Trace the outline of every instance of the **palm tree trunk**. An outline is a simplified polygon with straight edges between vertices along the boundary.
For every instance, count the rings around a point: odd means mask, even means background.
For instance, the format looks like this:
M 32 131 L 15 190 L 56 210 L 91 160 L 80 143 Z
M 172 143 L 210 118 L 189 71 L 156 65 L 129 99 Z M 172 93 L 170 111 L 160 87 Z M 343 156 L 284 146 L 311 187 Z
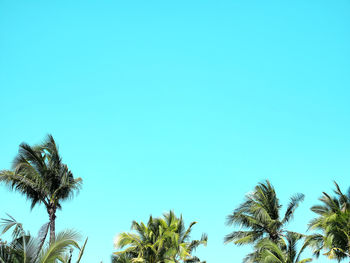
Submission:
M 44 235 L 40 240 L 39 246 L 35 257 L 33 261 L 33 262 L 37 262 L 36 261 L 39 256 L 41 250 L 45 242 L 48 232 L 50 226 L 49 222 L 47 225 L 46 223 L 46 230 Z
M 55 216 L 56 209 L 54 207 L 50 207 L 48 210 L 50 223 L 50 244 L 54 243 L 55 239 L 55 224 L 56 214 Z

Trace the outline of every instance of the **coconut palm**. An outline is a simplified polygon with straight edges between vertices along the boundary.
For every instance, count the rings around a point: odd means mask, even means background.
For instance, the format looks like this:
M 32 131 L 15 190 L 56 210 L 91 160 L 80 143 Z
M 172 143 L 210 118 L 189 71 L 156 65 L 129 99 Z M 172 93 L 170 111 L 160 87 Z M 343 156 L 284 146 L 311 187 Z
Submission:
M 8 230 L 12 229 L 12 241 L 8 243 L 4 243 L 0 244 L 0 263 L 55 263 L 59 261 L 65 263 L 71 262 L 71 253 L 74 247 L 75 248 L 79 249 L 79 253 L 77 263 L 80 261 L 86 245 L 87 239 L 81 249 L 76 241 L 81 237 L 76 231 L 69 230 L 65 230 L 58 233 L 53 243 L 49 243 L 45 242 L 45 229 L 47 229 L 46 223 L 39 232 L 39 237 L 34 237 L 24 231 L 21 223 L 17 222 L 13 217 L 9 216 L 9 219 L 3 219 L 1 227 L 3 228 L 2 234 L 6 233 Z
M 227 217 L 227 225 L 238 225 L 242 228 L 229 234 L 224 238 L 224 242 L 228 243 L 232 242 L 237 245 L 243 245 L 248 244 L 255 245 L 262 240 L 267 239 L 276 244 L 280 242 L 283 235 L 288 232 L 285 227 L 292 218 L 295 210 L 304 198 L 304 194 L 297 194 L 291 197 L 288 205 L 283 217 L 280 216 L 282 207 L 277 197 L 275 190 L 268 180 L 257 185 L 253 192 L 247 194 L 244 202 Z M 244 262 L 251 262 L 256 255 L 254 252 L 244 259 Z
M 9 219 L 2 219 L 1 227 L 3 230 L 1 234 L 6 233 L 9 229 L 13 228 L 12 235 L 12 241 L 8 243 L 4 243 L 5 245 L 4 247 L 6 252 L 0 256 L 0 262 L 9 262 L 18 263 L 22 262 L 25 263 L 33 261 L 38 255 L 37 251 L 39 247 L 38 239 L 36 240 L 31 237 L 29 233 L 26 233 L 23 229 L 22 224 L 18 223 L 13 217 L 9 216 Z
M 309 223 L 309 230 L 315 230 L 319 232 L 312 235 L 307 239 L 307 244 L 314 249 L 313 250 L 314 254 L 318 257 L 323 249 L 326 256 L 331 259 L 341 260 L 346 259 L 350 260 L 350 187 L 345 195 L 341 190 L 338 184 L 334 181 L 335 187 L 335 196 L 331 196 L 324 192 L 320 200 L 322 204 L 313 206 L 311 210 L 318 215 L 318 216 Z
M 58 152 L 58 148 L 52 135 L 48 135 L 45 141 L 41 144 L 33 147 L 23 142 L 19 147 L 19 152 L 13 162 L 12 170 L 4 170 L 0 171 L 0 182 L 4 183 L 14 190 L 18 191 L 27 197 L 31 202 L 31 209 L 37 204 L 43 203 L 47 210 L 49 216 L 50 226 L 50 242 L 53 243 L 55 236 L 55 228 L 56 210 L 61 208 L 61 202 L 72 197 L 75 192 L 80 189 L 82 181 L 81 178 L 74 178 L 72 173 L 68 168 L 66 164 L 62 163 L 62 159 Z
M 170 262 L 178 262 L 182 260 L 185 262 L 200 262 L 199 258 L 195 257 L 191 255 L 194 250 L 201 245 L 207 245 L 207 234 L 202 234 L 201 240 L 190 240 L 190 236 L 193 226 L 198 222 L 192 222 L 186 230 L 185 226 L 184 221 L 181 214 L 178 219 L 172 210 L 168 213 L 164 213 L 163 218 L 158 219 L 161 226 L 165 231 L 170 233 L 170 237 L 167 241 L 166 246 L 168 248 L 166 254 L 167 257 Z
M 307 247 L 303 245 L 299 251 L 297 251 L 297 243 L 305 237 L 301 234 L 292 232 L 288 232 L 281 240 L 280 244 L 275 243 L 269 239 L 265 239 L 258 242 L 255 248 L 259 253 L 256 261 L 260 263 L 302 263 L 311 262 L 312 258 L 301 259 L 301 255 L 304 250 Z
M 189 227 L 186 229 L 181 215 L 178 219 L 171 210 L 169 213 L 165 214 L 163 218 L 156 218 L 150 217 L 147 225 L 142 222 L 140 224 L 133 220 L 132 229 L 137 233 L 122 233 L 117 236 L 117 240 L 115 244 L 116 248 L 121 249 L 125 248 L 126 249 L 114 253 L 113 262 L 124 263 L 134 262 L 157 263 L 161 263 L 165 262 L 169 263 L 176 262 L 201 262 L 197 257 L 192 256 L 192 252 L 200 245 L 206 245 L 207 240 L 207 236 L 203 234 L 201 240 L 190 240 L 190 233 L 192 228 L 197 222 L 192 222 Z

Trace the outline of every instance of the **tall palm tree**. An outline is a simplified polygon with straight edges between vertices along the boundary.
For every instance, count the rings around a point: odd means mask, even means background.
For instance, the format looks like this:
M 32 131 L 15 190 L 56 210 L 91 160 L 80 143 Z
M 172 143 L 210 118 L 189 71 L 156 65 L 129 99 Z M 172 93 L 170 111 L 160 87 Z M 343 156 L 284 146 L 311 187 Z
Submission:
M 274 188 L 267 179 L 266 181 L 257 185 L 253 192 L 247 194 L 244 202 L 227 217 L 227 225 L 238 225 L 242 228 L 225 236 L 224 241 L 226 243 L 232 242 L 237 245 L 243 245 L 248 244 L 255 245 L 262 240 L 267 239 L 277 244 L 280 242 L 283 235 L 288 232 L 285 227 L 292 218 L 295 210 L 304 198 L 304 194 L 297 194 L 291 197 L 288 205 L 283 217 L 280 216 L 282 207 L 277 196 Z M 253 253 L 243 260 L 245 262 L 250 262 L 256 255 Z
M 199 258 L 192 256 L 192 252 L 200 245 L 206 245 L 207 240 L 207 236 L 203 234 L 201 240 L 190 240 L 190 235 L 191 229 L 197 222 L 192 222 L 189 227 L 185 229 L 182 216 L 178 219 L 171 210 L 169 213 L 165 214 L 163 218 L 156 218 L 150 217 L 147 225 L 142 222 L 140 223 L 133 221 L 132 228 L 137 233 L 122 233 L 118 235 L 115 245 L 117 249 L 126 249 L 114 253 L 113 262 L 118 263 L 140 262 L 151 263 L 161 263 L 165 262 L 169 263 L 186 262 L 200 262 Z
M 346 259 L 350 260 L 350 187 L 345 195 L 341 190 L 338 184 L 334 182 L 336 188 L 335 191 L 335 196 L 331 196 L 324 192 L 321 198 L 319 200 L 323 203 L 320 205 L 315 205 L 310 209 L 319 216 L 315 218 L 309 223 L 309 230 L 315 230 L 320 232 L 310 236 L 307 240 L 308 245 L 313 248 L 314 254 L 318 257 L 322 250 L 324 250 L 327 257 L 331 259 L 341 260 Z
M 301 255 L 304 250 L 307 247 L 303 245 L 299 251 L 297 251 L 297 243 L 304 238 L 304 235 L 297 233 L 292 232 L 288 232 L 282 239 L 280 244 L 275 243 L 269 239 L 265 239 L 260 242 L 258 242 L 255 248 L 260 253 L 257 257 L 257 262 L 264 263 L 302 263 L 311 262 L 312 258 L 301 259 Z
M 58 152 L 58 148 L 52 135 L 48 135 L 45 141 L 41 144 L 33 147 L 23 142 L 19 147 L 19 152 L 13 162 L 12 170 L 4 170 L 0 171 L 0 182 L 4 183 L 14 190 L 18 191 L 27 197 L 31 202 L 31 209 L 37 204 L 43 203 L 47 210 L 49 216 L 50 226 L 50 242 L 53 243 L 55 239 L 55 228 L 56 210 L 61 208 L 61 202 L 72 197 L 75 191 L 79 190 L 82 182 L 82 178 L 74 178 L 72 173 L 68 168 L 66 164 L 62 163 L 62 159 Z

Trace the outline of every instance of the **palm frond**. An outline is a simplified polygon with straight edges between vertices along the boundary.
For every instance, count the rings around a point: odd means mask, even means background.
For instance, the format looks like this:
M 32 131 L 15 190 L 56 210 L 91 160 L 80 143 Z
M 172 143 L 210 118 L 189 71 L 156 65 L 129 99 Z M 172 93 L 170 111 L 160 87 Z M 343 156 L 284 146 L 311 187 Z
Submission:
M 79 263 L 84 253 L 85 249 L 88 239 L 89 238 L 86 238 L 84 243 L 82 247 L 80 249 L 77 261 L 75 262 L 78 263 Z
M 282 221 L 282 225 L 283 224 L 290 221 L 290 220 L 293 216 L 295 210 L 304 199 L 305 196 L 303 194 L 299 193 L 297 194 L 296 194 L 290 198 L 290 203 L 289 203 L 284 217 Z
M 70 230 L 66 230 L 61 232 L 56 236 L 55 241 L 45 248 L 40 254 L 39 259 L 39 263 L 54 263 L 57 258 L 61 256 L 61 257 L 72 247 L 78 248 L 79 250 L 79 246 L 77 242 L 80 238 L 80 236 L 76 231 Z

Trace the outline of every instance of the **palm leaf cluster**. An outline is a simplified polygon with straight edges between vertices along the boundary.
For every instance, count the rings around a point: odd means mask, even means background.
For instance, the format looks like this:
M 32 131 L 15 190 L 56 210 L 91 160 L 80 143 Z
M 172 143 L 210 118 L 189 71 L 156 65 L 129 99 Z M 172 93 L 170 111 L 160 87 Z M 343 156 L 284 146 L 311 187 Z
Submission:
M 274 188 L 268 180 L 257 185 L 254 190 L 246 195 L 244 202 L 227 217 L 227 224 L 240 227 L 240 229 L 232 232 L 225 237 L 225 243 L 233 243 L 237 245 L 253 245 L 254 250 L 244 258 L 243 262 L 264 262 L 268 263 L 273 262 L 287 262 L 285 263 L 308 262 L 306 261 L 300 261 L 300 253 L 296 253 L 296 243 L 304 237 L 300 234 L 291 232 L 286 229 L 286 226 L 293 216 L 295 211 L 299 204 L 305 197 L 301 194 L 297 194 L 291 197 L 285 213 L 281 217 L 281 212 L 282 206 L 279 202 Z
M 6 233 L 8 230 L 12 229 L 12 241 L 8 243 L 6 242 L 0 242 L 0 263 L 55 263 L 59 262 L 66 263 L 71 263 L 73 247 L 74 248 L 78 249 L 80 253 L 76 262 L 79 263 L 86 244 L 86 240 L 81 248 L 77 242 L 80 236 L 76 231 L 70 230 L 65 230 L 57 234 L 53 243 L 45 242 L 45 238 L 48 230 L 48 224 L 45 224 L 39 232 L 38 237 L 34 237 L 24 231 L 21 223 L 17 222 L 13 217 L 9 216 L 8 220 L 3 218 L 1 226 L 3 230 L 2 234 Z
M 320 199 L 321 203 L 320 205 L 316 205 L 311 208 L 312 211 L 317 214 L 317 217 L 310 222 L 309 227 L 310 230 L 315 230 L 317 233 L 307 238 L 307 243 L 313 250 L 314 254 L 318 257 L 323 249 L 327 257 L 331 259 L 335 259 L 339 261 L 343 259 L 350 259 L 350 187 L 348 190 L 347 194 L 344 194 L 337 183 L 335 183 L 335 196 L 332 196 L 324 192 Z
M 301 234 L 293 232 L 287 232 L 281 240 L 277 244 L 271 240 L 268 239 L 262 240 L 256 244 L 255 249 L 260 252 L 256 254 L 255 262 L 268 263 L 303 263 L 310 262 L 313 260 L 310 258 L 301 259 L 301 255 L 307 246 L 302 246 L 299 251 L 297 246 L 299 242 L 304 240 L 305 236 Z
M 280 215 L 281 206 L 277 197 L 275 190 L 268 180 L 267 182 L 260 183 L 255 187 L 254 191 L 246 195 L 246 200 L 231 214 L 227 218 L 227 225 L 236 225 L 240 226 L 242 230 L 232 232 L 225 237 L 225 242 L 232 242 L 238 245 L 251 244 L 263 239 L 268 238 L 274 242 L 278 242 L 282 235 L 285 231 L 286 233 L 285 226 L 291 219 L 300 202 L 304 199 L 304 195 L 298 194 L 292 197 L 283 218 Z
M 126 232 L 119 234 L 115 243 L 116 248 L 122 250 L 114 253 L 113 260 L 114 263 L 125 263 L 134 262 L 155 263 L 200 262 L 200 259 L 192 255 L 192 253 L 199 245 L 206 245 L 207 241 L 207 237 L 204 233 L 200 240 L 191 240 L 190 235 L 192 228 L 197 222 L 192 222 L 186 230 L 182 216 L 178 217 L 177 218 L 173 211 L 170 212 L 159 218 L 150 217 L 148 223 L 146 224 L 133 221 L 131 227 L 135 232 L 128 233 Z
M 302 254 L 307 247 L 311 247 L 316 258 L 323 252 L 328 258 L 340 261 L 345 259 L 350 260 L 350 188 L 345 195 L 336 182 L 335 197 L 324 192 L 320 200 L 321 204 L 313 206 L 311 210 L 318 216 L 309 223 L 309 229 L 316 232 L 308 236 L 288 230 L 287 225 L 292 219 L 296 209 L 304 198 L 304 194 L 297 194 L 291 197 L 284 213 L 274 188 L 268 180 L 257 185 L 254 190 L 246 195 L 244 202 L 235 209 L 227 218 L 227 224 L 240 227 L 224 237 L 224 242 L 239 245 L 249 245 L 253 247 L 253 251 L 244 258 L 243 263 L 303 263 L 312 261 L 311 257 L 302 259 Z M 74 248 L 79 250 L 77 263 L 81 260 L 86 245 L 87 239 L 81 249 L 76 241 L 80 236 L 74 231 L 66 230 L 56 235 L 55 228 L 56 210 L 61 208 L 62 201 L 69 199 L 81 188 L 82 178 L 74 178 L 67 165 L 63 163 L 55 141 L 49 134 L 43 143 L 33 146 L 23 143 L 19 147 L 19 151 L 13 162 L 12 170 L 0 170 L 0 182 L 21 193 L 31 201 L 31 209 L 38 204 L 44 204 L 49 216 L 49 222 L 41 228 L 37 237 L 32 236 L 24 231 L 22 225 L 10 216 L 2 221 L 2 234 L 12 229 L 12 240 L 7 242 L 0 239 L 0 263 L 72 263 L 72 253 Z M 200 240 L 192 240 L 190 236 L 192 228 L 197 222 L 192 222 L 186 229 L 182 216 L 178 217 L 171 211 L 158 218 L 150 217 L 147 223 L 132 221 L 132 232 L 125 232 L 118 235 L 115 245 L 118 250 L 112 257 L 112 263 L 201 263 L 200 259 L 193 255 L 196 248 L 207 243 L 207 235 L 203 234 Z M 49 231 L 50 235 L 49 242 L 45 241 Z

